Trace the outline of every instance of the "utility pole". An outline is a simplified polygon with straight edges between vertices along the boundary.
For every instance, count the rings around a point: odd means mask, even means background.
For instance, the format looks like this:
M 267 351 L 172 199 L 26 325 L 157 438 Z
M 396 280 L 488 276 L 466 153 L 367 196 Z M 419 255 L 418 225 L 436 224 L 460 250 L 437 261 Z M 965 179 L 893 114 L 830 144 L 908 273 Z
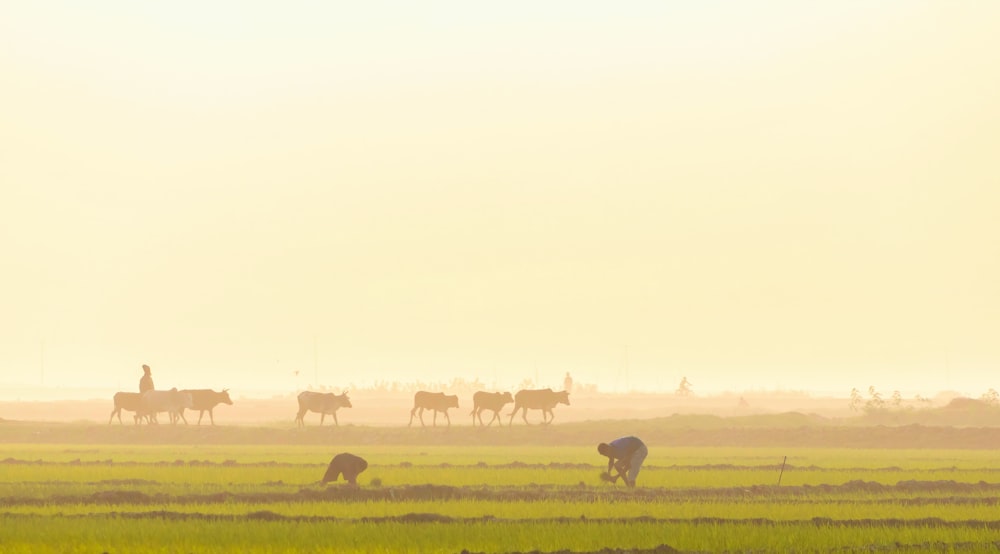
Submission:
M 625 392 L 628 393 L 630 389 L 629 374 L 628 344 L 624 345 L 624 374 L 625 388 Z
M 950 349 L 946 351 L 946 389 L 951 391 L 951 376 L 950 353 Z

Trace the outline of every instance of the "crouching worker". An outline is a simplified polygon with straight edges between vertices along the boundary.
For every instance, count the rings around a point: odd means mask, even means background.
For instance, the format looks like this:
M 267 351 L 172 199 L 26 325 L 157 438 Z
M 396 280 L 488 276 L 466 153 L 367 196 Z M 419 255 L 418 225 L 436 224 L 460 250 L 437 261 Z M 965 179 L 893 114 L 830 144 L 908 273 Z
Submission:
M 646 445 L 639 438 L 632 436 L 627 436 L 615 440 L 610 443 L 602 443 L 598 445 L 598 452 L 609 458 L 607 471 L 608 479 L 612 482 L 616 482 L 618 478 L 622 477 L 628 487 L 635 487 L 638 474 L 648 452 Z M 610 475 L 612 468 L 617 470 L 617 475 Z
M 337 481 L 340 474 L 343 474 L 344 479 L 351 484 L 356 484 L 356 477 L 368 467 L 367 461 L 360 457 L 349 453 L 340 453 L 332 459 L 322 480 L 323 484 Z

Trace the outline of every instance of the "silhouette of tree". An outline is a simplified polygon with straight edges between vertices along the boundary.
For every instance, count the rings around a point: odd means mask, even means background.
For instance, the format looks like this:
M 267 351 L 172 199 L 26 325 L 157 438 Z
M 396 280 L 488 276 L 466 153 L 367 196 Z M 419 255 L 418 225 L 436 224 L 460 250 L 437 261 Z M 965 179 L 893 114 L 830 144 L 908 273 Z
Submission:
M 870 386 L 868 390 L 870 398 L 865 404 L 865 412 L 870 413 L 884 410 L 886 406 L 886 402 L 882 397 L 880 393 L 876 390 L 874 386 Z
M 995 389 L 991 388 L 981 396 L 981 400 L 989 406 L 994 407 L 1000 405 L 1000 394 Z
M 849 406 L 852 411 L 860 411 L 865 403 L 862 395 L 857 388 L 852 388 L 850 395 L 850 402 Z
M 902 408 L 903 399 L 899 390 L 895 390 L 892 395 L 892 404 L 893 408 L 898 409 Z

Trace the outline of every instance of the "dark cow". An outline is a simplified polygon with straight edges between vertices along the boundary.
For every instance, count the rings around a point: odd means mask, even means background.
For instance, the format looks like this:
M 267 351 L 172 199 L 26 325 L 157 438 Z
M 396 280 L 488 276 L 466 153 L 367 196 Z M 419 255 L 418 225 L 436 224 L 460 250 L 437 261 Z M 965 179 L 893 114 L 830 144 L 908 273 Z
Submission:
M 122 423 L 121 412 L 123 410 L 133 412 L 133 419 L 136 424 L 140 423 L 138 413 L 141 407 L 140 401 L 141 397 L 141 393 L 125 392 L 118 392 L 113 396 L 114 408 L 109 419 L 109 424 L 111 424 L 116 415 L 120 423 Z
M 187 424 L 186 419 L 183 414 L 184 410 L 193 408 L 191 395 L 174 388 L 170 390 L 149 390 L 141 395 L 139 409 L 137 413 L 140 418 L 147 417 L 151 423 L 156 423 L 156 413 L 167 412 L 172 423 L 176 424 L 177 420 L 183 420 Z
M 543 411 L 543 420 L 542 424 L 550 424 L 554 419 L 553 408 L 559 403 L 570 405 L 568 391 L 563 391 L 555 392 L 550 389 L 542 389 L 538 390 L 521 390 L 517 392 L 514 398 L 514 407 L 510 417 L 510 425 L 519 408 L 522 412 L 522 417 L 527 425 L 526 413 L 528 409 L 539 409 Z
M 337 481 L 340 474 L 343 474 L 344 479 L 351 484 L 356 484 L 356 479 L 359 474 L 367 469 L 368 465 L 367 461 L 360 457 L 349 453 L 340 453 L 332 459 L 322 480 L 324 484 Z
M 299 409 L 296 417 L 296 421 L 299 426 L 304 426 L 304 416 L 308 411 L 316 412 L 321 414 L 321 426 L 325 420 L 325 416 L 328 414 L 332 415 L 336 425 L 340 426 L 336 413 L 340 407 L 351 408 L 352 406 L 346 391 L 340 395 L 336 395 L 332 393 L 320 393 L 309 391 L 303 391 L 298 396 L 298 401 Z
M 450 408 L 459 408 L 457 395 L 446 395 L 440 392 L 435 393 L 424 391 L 417 391 L 414 397 L 414 406 L 412 410 L 409 425 L 412 425 L 413 419 L 419 409 L 419 418 L 422 426 L 425 426 L 422 416 L 425 409 L 434 411 L 433 425 L 436 426 L 436 418 L 438 412 L 443 412 L 448 420 L 448 425 L 450 428 L 450 417 L 447 411 Z
M 229 396 L 228 389 L 218 392 L 207 389 L 187 389 L 180 392 L 190 394 L 192 399 L 192 410 L 199 410 L 199 415 L 198 424 L 200 425 L 203 415 L 206 411 L 209 412 L 211 424 L 214 425 L 214 419 L 213 410 L 215 406 L 221 403 L 232 405 L 233 403 Z
M 477 391 L 473 397 L 474 407 L 472 412 L 469 414 L 473 416 L 473 426 L 475 426 L 477 417 L 481 426 L 483 426 L 481 415 L 482 411 L 487 410 L 493 411 L 494 415 L 488 425 L 492 425 L 493 421 L 499 420 L 502 427 L 502 421 L 499 417 L 499 413 L 507 403 L 515 402 L 510 392 L 493 392 Z

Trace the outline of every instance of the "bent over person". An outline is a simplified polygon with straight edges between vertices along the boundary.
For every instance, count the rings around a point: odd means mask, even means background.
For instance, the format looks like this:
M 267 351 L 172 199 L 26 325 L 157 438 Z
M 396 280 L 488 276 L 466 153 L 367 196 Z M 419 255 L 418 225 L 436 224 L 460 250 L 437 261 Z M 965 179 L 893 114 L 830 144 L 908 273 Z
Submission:
M 356 484 L 356 477 L 368 467 L 367 461 L 360 457 L 349 453 L 339 453 L 331 461 L 321 483 L 335 482 L 341 474 L 348 483 Z
M 610 443 L 602 443 L 598 445 L 598 452 L 609 459 L 607 472 L 611 482 L 616 482 L 619 476 L 623 478 L 627 486 L 635 487 L 637 477 L 643 462 L 648 454 L 648 450 L 645 444 L 635 436 L 627 436 L 615 440 Z M 609 475 L 613 467 L 619 473 L 613 476 Z

